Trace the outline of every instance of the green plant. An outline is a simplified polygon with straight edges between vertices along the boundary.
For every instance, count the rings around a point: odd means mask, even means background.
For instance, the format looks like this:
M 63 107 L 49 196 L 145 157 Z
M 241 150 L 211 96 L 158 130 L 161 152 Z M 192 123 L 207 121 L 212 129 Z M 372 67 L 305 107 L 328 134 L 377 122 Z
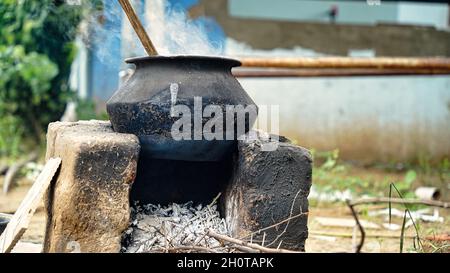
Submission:
M 9 115 L 7 116 L 3 116 L 0 120 L 0 158 L 11 158 L 13 159 L 18 157 L 20 153 L 20 144 L 22 140 L 22 127 L 17 126 L 19 123 L 14 116 Z
M 35 136 L 39 137 L 42 132 L 42 124 L 39 123 L 38 116 L 34 110 L 47 102 L 50 98 L 48 92 L 51 86 L 51 80 L 55 77 L 58 72 L 57 66 L 51 62 L 47 56 L 34 52 L 27 54 L 21 45 L 4 47 L 0 45 L 0 69 L 2 72 L 0 75 L 0 90 L 3 90 L 0 94 L 0 112 L 3 118 L 10 115 L 15 117 L 14 121 L 25 124 L 31 125 L 31 129 L 34 130 Z M 23 131 L 27 128 L 22 126 Z
M 414 197 L 414 195 L 411 191 L 412 185 L 416 179 L 417 177 L 417 175 L 415 171 L 413 170 L 408 170 L 405 175 L 403 179 L 404 180 L 397 181 L 396 184 L 398 191 L 402 193 L 406 197 Z
M 448 158 L 444 158 L 440 163 L 438 167 L 439 178 L 440 178 L 441 183 L 445 183 L 445 182 L 450 180 L 450 161 Z
M 96 105 L 95 101 L 91 100 L 83 99 L 78 99 L 76 103 L 77 103 L 76 111 L 78 120 L 88 120 L 92 119 L 105 120 L 109 120 L 108 116 L 106 112 L 97 113 L 96 109 Z
M 414 220 L 414 219 L 411 214 L 411 209 L 409 205 L 405 204 L 403 204 L 404 208 L 405 208 L 404 215 L 402 223 L 400 239 L 400 253 L 404 252 L 403 251 L 404 242 L 404 238 L 406 226 L 406 222 L 407 216 L 408 216 L 414 227 L 416 236 L 414 237 L 413 244 L 415 250 L 422 250 L 423 246 L 422 242 L 420 238 L 420 226 Z M 404 197 L 394 183 L 391 183 L 389 187 L 389 198 L 392 198 L 392 193 L 394 189 L 395 191 L 400 198 L 403 199 Z M 391 212 L 392 206 L 391 202 L 388 203 L 389 207 L 389 224 L 391 223 L 392 217 Z
M 64 110 L 66 102 L 70 95 L 67 83 L 70 71 L 70 67 L 75 51 L 73 41 L 75 37 L 77 27 L 82 15 L 82 7 L 69 5 L 61 0 L 43 0 L 39 1 L 27 0 L 18 1 L 14 0 L 2 0 L 0 4 L 0 127 L 3 140 L 19 139 L 32 136 L 37 144 L 41 141 L 48 123 L 59 119 Z M 1 155 L 7 155 L 14 152 L 3 149 Z
M 417 180 L 417 175 L 416 171 L 412 169 L 402 174 L 398 172 L 390 173 L 383 173 L 381 176 L 379 171 L 375 168 L 361 168 L 340 162 L 339 157 L 339 151 L 335 150 L 324 152 L 318 152 L 313 150 L 313 154 L 315 165 L 313 169 L 313 182 L 317 189 L 323 192 L 345 191 L 349 190 L 354 194 L 358 196 L 364 195 L 377 196 L 381 196 L 385 194 L 386 190 L 394 180 L 397 187 L 402 194 L 406 197 L 413 197 L 414 194 L 411 191 L 412 186 Z

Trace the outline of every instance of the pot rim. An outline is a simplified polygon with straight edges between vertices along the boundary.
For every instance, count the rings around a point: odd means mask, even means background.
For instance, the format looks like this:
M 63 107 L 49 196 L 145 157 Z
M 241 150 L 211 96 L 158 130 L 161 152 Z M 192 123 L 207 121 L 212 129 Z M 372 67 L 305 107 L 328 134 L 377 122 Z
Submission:
M 134 64 L 150 62 L 157 61 L 184 61 L 188 60 L 199 61 L 205 61 L 222 63 L 227 64 L 231 67 L 237 67 L 243 65 L 240 61 L 236 59 L 218 56 L 194 55 L 183 55 L 165 56 L 160 55 L 156 56 L 146 56 L 134 57 L 125 59 L 125 63 Z

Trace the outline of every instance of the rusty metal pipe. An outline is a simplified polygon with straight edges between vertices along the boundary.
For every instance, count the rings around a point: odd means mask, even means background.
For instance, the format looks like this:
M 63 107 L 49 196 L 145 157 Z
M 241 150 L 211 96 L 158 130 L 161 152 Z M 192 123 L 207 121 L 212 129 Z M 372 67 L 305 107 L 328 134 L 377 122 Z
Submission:
M 234 68 L 232 72 L 235 77 L 242 78 L 267 78 L 290 77 L 338 77 L 361 76 L 391 76 L 414 75 L 450 75 L 450 70 L 442 69 L 342 69 L 273 69 L 275 68 L 260 69 Z
M 331 68 L 336 69 L 351 69 L 355 68 L 360 69 L 375 69 L 379 70 L 386 69 L 398 69 L 413 70 L 417 69 L 440 70 L 450 71 L 450 58 L 391 58 L 387 57 L 367 58 L 337 57 L 314 57 L 282 58 L 267 58 L 245 57 L 240 59 L 243 67 L 258 67 L 287 68 L 304 68 L 327 69 Z

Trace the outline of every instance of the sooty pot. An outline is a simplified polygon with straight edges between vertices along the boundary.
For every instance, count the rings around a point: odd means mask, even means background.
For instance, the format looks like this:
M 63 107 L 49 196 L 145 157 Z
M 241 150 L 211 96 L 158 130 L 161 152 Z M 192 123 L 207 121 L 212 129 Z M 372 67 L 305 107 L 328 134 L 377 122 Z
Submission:
M 135 65 L 135 72 L 120 88 L 107 103 L 107 109 L 113 128 L 117 132 L 134 134 L 138 136 L 141 144 L 137 175 L 132 187 L 130 197 L 132 204 L 136 201 L 141 203 L 166 204 L 173 202 L 181 203 L 192 201 L 199 203 L 209 203 L 229 182 L 233 167 L 233 156 L 237 146 L 238 126 L 243 133 L 248 131 L 256 119 L 256 114 L 243 116 L 239 119 L 236 113 L 231 117 L 235 124 L 227 126 L 226 120 L 231 118 L 226 112 L 229 106 L 239 106 L 257 109 L 254 103 L 231 73 L 231 68 L 240 65 L 239 61 L 225 58 L 196 56 L 184 56 L 166 57 L 158 56 L 128 59 L 127 62 Z M 195 128 L 201 128 L 212 119 L 200 116 L 199 120 L 195 109 L 205 110 L 211 105 L 222 111 L 222 116 L 210 115 L 222 121 L 222 130 L 214 128 L 214 132 L 222 134 L 222 139 L 209 140 L 205 138 L 195 138 Z M 174 124 L 180 120 L 181 115 L 174 115 L 174 106 L 178 106 L 190 113 L 187 126 L 192 125 L 189 131 L 190 139 L 178 140 L 173 138 L 172 131 Z
M 232 59 L 217 57 L 195 56 L 176 56 L 170 57 L 156 56 L 127 59 L 126 62 L 134 64 L 136 68 L 133 74 L 110 99 L 107 104 L 107 110 L 114 130 L 123 133 L 131 133 L 138 136 L 141 144 L 142 154 L 151 158 L 192 161 L 218 161 L 224 158 L 236 142 L 232 139 L 226 138 L 227 131 L 234 130 L 234 140 L 237 136 L 237 115 L 234 115 L 234 126 L 226 127 L 226 105 L 239 105 L 246 107 L 251 105 L 256 109 L 255 104 L 231 73 L 231 68 L 241 65 L 239 61 Z M 223 139 L 206 140 L 201 134 L 201 139 L 195 137 L 195 130 L 203 127 L 211 118 L 195 116 L 194 106 L 198 107 L 201 102 L 200 116 L 207 105 L 219 106 L 223 114 Z M 174 139 L 171 131 L 174 124 L 185 112 L 174 116 L 171 111 L 172 106 L 186 105 L 191 115 L 190 120 L 191 128 L 180 127 L 182 132 L 187 132 L 192 137 L 181 140 Z M 245 119 L 245 132 L 247 132 L 254 123 L 256 116 L 247 115 Z M 197 97 L 197 105 L 193 100 Z M 216 130 L 214 125 L 212 131 Z M 182 131 L 188 129 L 191 131 Z M 201 127 L 197 123 L 201 123 Z

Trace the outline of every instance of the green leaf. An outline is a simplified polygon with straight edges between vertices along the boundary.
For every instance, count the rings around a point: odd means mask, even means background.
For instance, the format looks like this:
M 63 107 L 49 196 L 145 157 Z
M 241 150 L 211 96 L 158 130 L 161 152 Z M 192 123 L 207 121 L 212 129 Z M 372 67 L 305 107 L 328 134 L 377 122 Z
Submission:
M 409 170 L 406 174 L 404 180 L 404 181 L 407 185 L 411 186 L 412 184 L 415 180 L 417 176 L 416 172 L 413 170 Z

